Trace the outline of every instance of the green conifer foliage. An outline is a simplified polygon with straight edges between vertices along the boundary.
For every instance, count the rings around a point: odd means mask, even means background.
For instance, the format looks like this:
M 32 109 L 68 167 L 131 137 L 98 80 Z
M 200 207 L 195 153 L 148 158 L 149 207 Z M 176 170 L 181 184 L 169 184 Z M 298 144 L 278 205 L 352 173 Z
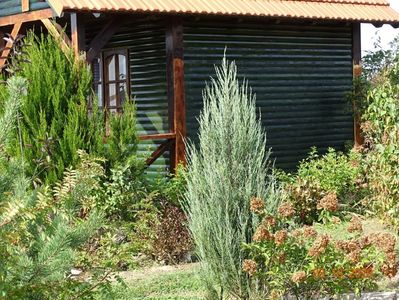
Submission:
M 273 192 L 275 181 L 268 173 L 268 165 L 269 153 L 266 149 L 266 138 L 264 130 L 256 116 L 255 98 L 246 84 L 240 85 L 237 79 L 237 71 L 234 63 L 229 64 L 224 58 L 222 65 L 216 68 L 216 76 L 203 92 L 204 108 L 200 115 L 199 148 L 192 144 L 188 144 L 187 191 L 184 199 L 190 227 L 202 268 L 202 276 L 206 281 L 211 299 L 219 299 L 231 297 L 247 300 L 251 292 L 251 283 L 249 277 L 242 272 L 243 253 L 242 244 L 251 241 L 255 220 L 251 214 L 249 205 L 251 197 L 262 197 L 271 211 L 276 206 L 277 198 Z

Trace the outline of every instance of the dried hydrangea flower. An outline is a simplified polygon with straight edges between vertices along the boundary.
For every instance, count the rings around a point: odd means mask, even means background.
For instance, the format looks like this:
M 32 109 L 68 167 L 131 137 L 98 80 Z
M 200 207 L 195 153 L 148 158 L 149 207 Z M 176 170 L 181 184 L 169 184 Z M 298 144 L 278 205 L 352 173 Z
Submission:
M 374 235 L 374 239 L 373 244 L 384 252 L 386 253 L 393 252 L 395 251 L 396 239 L 392 234 L 388 233 L 384 232 L 386 233 L 381 233 Z
M 332 193 L 329 193 L 321 199 L 317 205 L 317 209 L 320 210 L 324 209 L 328 211 L 333 212 L 337 211 L 339 206 L 337 196 L 335 192 L 330 192 Z
M 354 251 L 353 251 L 346 255 L 347 261 L 348 259 L 351 263 L 356 264 L 360 262 L 361 256 L 361 252 L 360 250 L 356 250 Z
M 312 271 L 312 273 L 313 277 L 317 279 L 321 280 L 325 279 L 326 275 L 326 273 L 324 269 L 322 268 L 317 268 Z
M 278 214 L 282 217 L 287 218 L 292 217 L 295 213 L 295 211 L 293 205 L 289 202 L 285 202 L 281 204 L 278 209 Z
M 317 236 L 317 231 L 311 226 L 306 226 L 306 225 L 302 228 L 304 228 L 303 232 L 303 236 L 306 238 L 315 237 Z
M 372 276 L 374 273 L 374 269 L 372 265 L 371 265 L 364 267 L 360 267 L 352 269 L 348 277 L 352 279 L 363 279 L 372 277 Z
M 398 271 L 397 266 L 396 264 L 388 264 L 386 263 L 381 266 L 381 272 L 386 276 L 390 278 L 395 277 Z
M 299 283 L 305 280 L 306 278 L 306 273 L 303 271 L 300 271 L 296 272 L 292 275 L 291 280 L 295 283 Z
M 269 240 L 273 240 L 273 236 L 266 227 L 265 227 L 261 225 L 256 230 L 253 237 L 253 241 L 256 242 L 260 242 Z
M 269 227 L 274 227 L 276 224 L 276 220 L 275 218 L 271 216 L 268 216 L 264 218 L 262 222 L 262 224 L 263 224 Z
M 243 262 L 242 266 L 242 270 L 247 273 L 251 276 L 252 276 L 256 273 L 258 265 L 257 264 L 254 260 L 249 259 L 245 259 Z
M 293 238 L 300 238 L 302 235 L 303 234 L 301 229 L 297 229 L 293 230 L 290 234 Z
M 340 279 L 344 278 L 345 274 L 345 272 L 343 268 L 341 267 L 337 268 L 334 268 L 332 271 L 333 277 L 338 278 L 336 279 Z
M 351 220 L 347 229 L 347 231 L 351 233 L 356 231 L 361 232 L 363 231 L 363 228 L 362 223 L 360 218 L 356 216 L 353 216 L 351 219 Z
M 264 211 L 265 205 L 263 199 L 262 199 L 258 197 L 253 197 L 250 201 L 250 209 L 253 213 L 260 214 Z
M 276 244 L 277 246 L 278 244 L 278 246 L 282 244 L 286 241 L 287 237 L 287 235 L 288 235 L 286 230 L 280 230 L 276 232 L 274 236 L 274 240 Z
M 330 239 L 328 235 L 319 235 L 314 242 L 311 248 L 309 249 L 308 254 L 309 256 L 314 257 L 318 257 L 325 252 L 327 245 L 328 247 L 329 241 Z
M 397 259 L 396 253 L 393 251 L 391 252 L 387 252 L 386 254 L 386 258 L 389 263 L 394 264 L 396 263 Z

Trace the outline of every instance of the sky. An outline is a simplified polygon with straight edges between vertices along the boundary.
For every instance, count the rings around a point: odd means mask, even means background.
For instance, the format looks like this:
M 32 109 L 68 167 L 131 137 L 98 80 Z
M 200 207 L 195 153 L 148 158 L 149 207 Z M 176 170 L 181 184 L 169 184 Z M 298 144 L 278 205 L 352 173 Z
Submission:
M 384 25 L 378 29 L 371 24 L 362 24 L 361 30 L 362 46 L 362 52 L 363 54 L 367 51 L 373 50 L 373 46 L 375 39 L 376 32 L 381 38 L 381 43 L 384 48 L 389 48 L 389 44 L 395 36 L 399 35 L 399 29 L 395 29 L 390 25 Z M 395 10 L 399 12 L 399 0 L 390 0 L 391 7 L 395 9 Z

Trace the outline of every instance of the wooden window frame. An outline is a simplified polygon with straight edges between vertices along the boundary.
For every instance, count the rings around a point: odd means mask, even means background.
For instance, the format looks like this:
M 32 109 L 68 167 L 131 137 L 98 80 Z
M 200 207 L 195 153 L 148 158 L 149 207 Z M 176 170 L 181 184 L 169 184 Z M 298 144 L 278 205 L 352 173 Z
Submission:
M 130 69 L 129 54 L 129 50 L 126 46 L 126 48 L 119 48 L 105 49 L 101 52 L 100 59 L 101 76 L 100 81 L 96 84 L 101 84 L 102 94 L 102 108 L 108 113 L 115 109 L 116 113 L 122 113 L 122 105 L 121 100 L 118 95 L 118 91 L 120 84 L 125 84 L 125 90 L 128 98 L 131 94 L 130 79 Z M 119 55 L 124 55 L 126 58 L 126 78 L 122 80 L 115 78 L 115 80 L 109 80 L 108 66 L 106 66 L 106 61 L 108 57 L 112 56 L 114 54 L 116 58 L 115 63 L 115 75 L 119 74 Z M 115 89 L 117 98 L 116 99 L 116 105 L 111 107 L 110 104 L 109 87 L 112 83 L 116 85 Z

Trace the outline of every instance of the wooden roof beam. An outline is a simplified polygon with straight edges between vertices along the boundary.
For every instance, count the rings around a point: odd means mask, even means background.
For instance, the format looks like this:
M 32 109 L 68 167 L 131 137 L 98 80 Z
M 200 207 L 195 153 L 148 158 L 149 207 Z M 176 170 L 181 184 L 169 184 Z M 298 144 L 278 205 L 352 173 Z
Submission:
M 52 9 L 48 8 L 49 9 L 45 9 L 34 11 L 25 12 L 20 14 L 2 17 L 0 17 L 0 27 L 17 24 L 18 23 L 22 23 L 52 18 L 54 14 Z
M 14 41 L 16 38 L 21 28 L 22 24 L 22 22 L 19 22 L 15 24 L 12 30 L 10 40 L 9 39 L 4 49 L 1 54 L 0 61 L 0 70 L 4 67 L 7 61 L 7 59 L 11 51 Z
M 67 54 L 68 54 L 72 46 L 72 44 L 69 38 L 64 31 L 62 27 L 58 24 L 49 19 L 41 19 L 42 22 L 47 29 L 50 34 L 60 41 L 61 47 L 63 51 Z
M 26 12 L 30 10 L 30 5 L 29 0 L 22 0 L 21 4 L 22 8 L 22 12 Z

